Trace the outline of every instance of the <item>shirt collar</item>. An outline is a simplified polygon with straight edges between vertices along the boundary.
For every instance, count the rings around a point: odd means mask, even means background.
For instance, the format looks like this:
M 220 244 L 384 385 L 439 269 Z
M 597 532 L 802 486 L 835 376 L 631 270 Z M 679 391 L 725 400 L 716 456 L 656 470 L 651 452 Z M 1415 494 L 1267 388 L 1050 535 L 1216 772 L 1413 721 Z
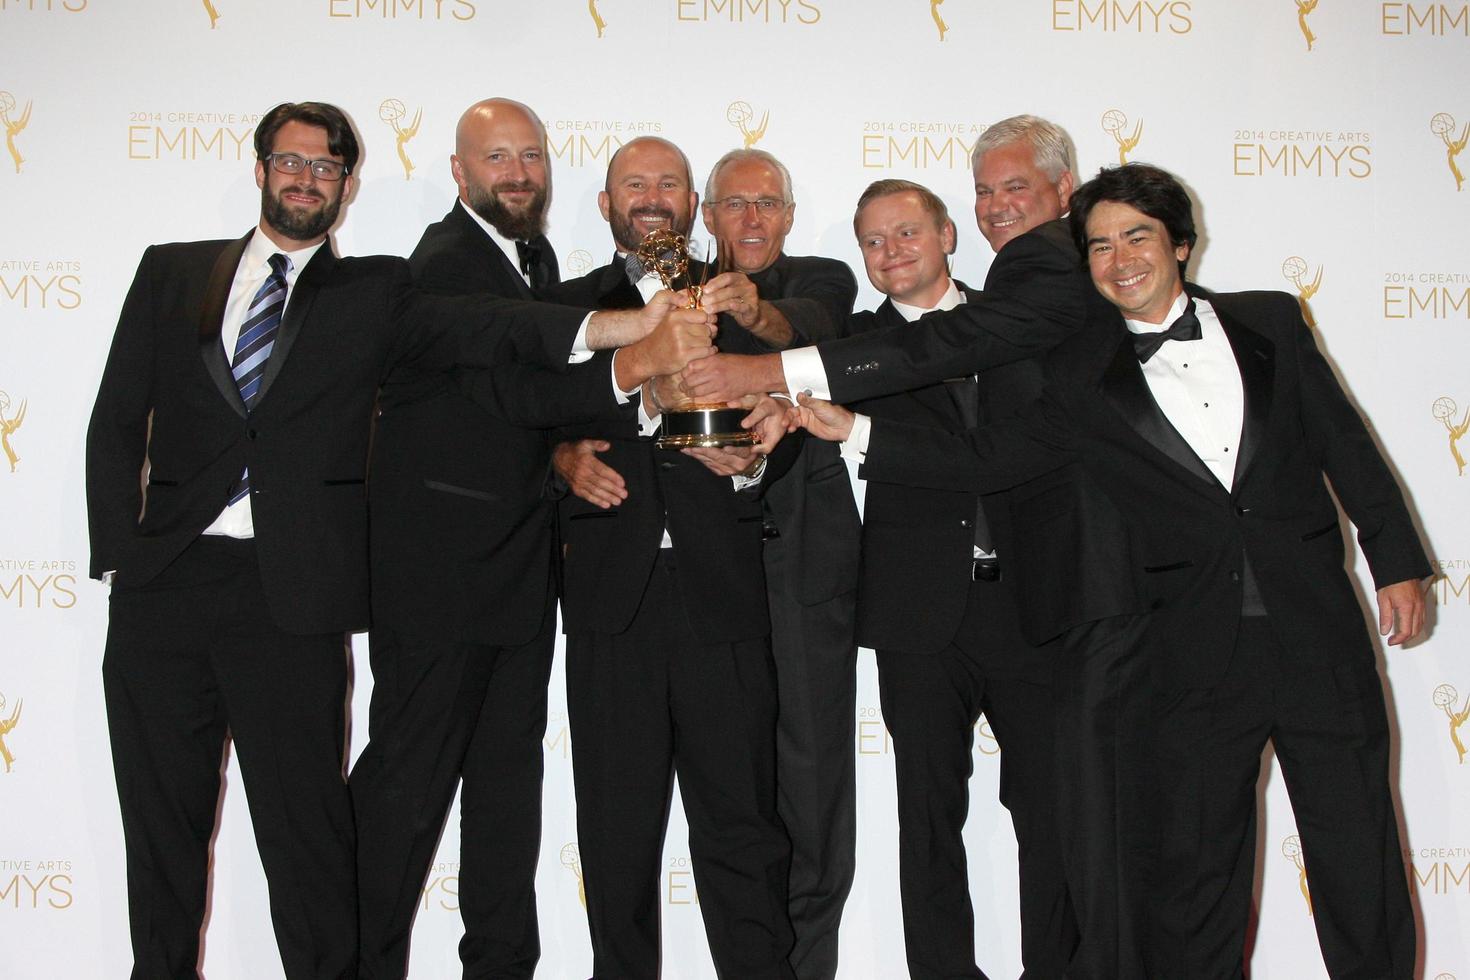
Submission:
M 326 244 L 326 239 L 313 245 L 294 250 L 287 250 L 280 247 L 262 231 L 258 227 L 247 244 L 242 260 L 241 268 L 248 279 L 262 278 L 267 275 L 268 261 L 271 255 L 278 253 L 285 255 L 290 261 L 290 268 L 287 273 L 287 282 L 292 283 L 321 247 Z
M 507 237 L 502 234 L 492 225 L 471 208 L 467 207 L 462 200 L 456 198 L 456 205 L 476 224 L 481 228 L 506 256 L 514 268 L 520 270 L 520 262 L 515 240 Z
M 895 300 L 892 301 L 894 307 L 906 321 L 913 322 L 929 312 L 950 310 L 962 304 L 964 300 L 954 280 L 950 277 L 947 289 L 934 306 L 930 307 L 919 307 L 901 303 Z
M 1168 314 L 1162 323 L 1157 324 L 1124 318 L 1128 331 L 1135 334 L 1156 333 L 1167 329 L 1183 312 L 1190 298 L 1187 293 L 1182 292 L 1175 299 Z

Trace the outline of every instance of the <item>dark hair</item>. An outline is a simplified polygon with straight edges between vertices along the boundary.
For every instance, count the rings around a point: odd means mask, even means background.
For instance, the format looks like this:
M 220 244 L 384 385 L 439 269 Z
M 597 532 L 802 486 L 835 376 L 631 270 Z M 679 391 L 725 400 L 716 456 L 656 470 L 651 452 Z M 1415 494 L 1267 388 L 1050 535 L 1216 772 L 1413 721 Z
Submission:
M 1086 226 L 1091 210 L 1100 203 L 1107 201 L 1125 204 L 1162 223 L 1174 246 L 1187 245 L 1191 251 L 1197 239 L 1190 198 L 1179 180 L 1164 170 L 1145 163 L 1128 163 L 1121 166 L 1101 169 L 1095 177 L 1075 189 L 1070 198 L 1070 228 L 1078 249 L 1084 257 L 1088 254 Z M 1179 264 L 1182 279 L 1188 257 Z
M 877 180 L 869 185 L 861 194 L 856 205 L 853 221 L 855 234 L 858 232 L 858 220 L 864 208 L 873 201 L 880 198 L 905 193 L 915 193 L 925 211 L 934 219 L 936 227 L 942 231 L 950 220 L 946 205 L 939 197 L 926 187 L 913 181 L 889 178 Z
M 275 136 L 281 127 L 288 122 L 298 122 L 323 129 L 327 132 L 329 152 L 342 158 L 347 173 L 353 172 L 360 157 L 359 142 L 350 121 L 344 112 L 334 105 L 318 102 L 282 103 L 269 110 L 255 127 L 254 144 L 257 159 L 263 161 L 272 153 Z

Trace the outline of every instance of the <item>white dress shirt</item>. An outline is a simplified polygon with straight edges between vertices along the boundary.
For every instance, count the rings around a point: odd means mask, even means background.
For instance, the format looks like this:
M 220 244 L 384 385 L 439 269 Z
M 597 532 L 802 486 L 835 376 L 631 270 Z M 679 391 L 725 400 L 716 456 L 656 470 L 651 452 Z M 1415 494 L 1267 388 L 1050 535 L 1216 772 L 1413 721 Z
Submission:
M 1195 310 L 1201 326 L 1201 338 L 1195 341 L 1166 341 L 1141 368 L 1153 398 L 1171 424 L 1227 490 L 1232 488 L 1243 420 L 1244 398 L 1239 369 L 1231 346 L 1215 312 L 1206 300 L 1195 298 Z M 1162 331 L 1182 314 L 1189 298 L 1182 293 L 1175 301 L 1163 325 L 1126 320 L 1127 329 L 1135 335 Z
M 235 345 L 253 298 L 270 273 L 268 258 L 279 252 L 288 258 L 290 266 L 286 273 L 286 305 L 283 309 L 283 316 L 294 290 L 294 285 L 303 269 L 325 242 L 293 251 L 283 250 L 258 228 L 248 242 L 233 279 L 221 323 L 220 341 L 227 361 L 233 365 Z M 220 514 L 202 533 L 248 540 L 254 536 L 251 500 L 248 494 L 233 505 L 226 505 Z

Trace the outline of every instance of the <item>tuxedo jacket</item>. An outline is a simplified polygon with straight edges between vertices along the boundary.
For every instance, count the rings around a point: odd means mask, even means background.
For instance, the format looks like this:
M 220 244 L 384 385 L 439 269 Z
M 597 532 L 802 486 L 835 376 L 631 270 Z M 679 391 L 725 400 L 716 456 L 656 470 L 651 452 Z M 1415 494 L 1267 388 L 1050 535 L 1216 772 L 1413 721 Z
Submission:
M 246 413 L 220 340 L 223 312 L 249 234 L 243 239 L 153 246 L 146 251 L 121 311 L 87 434 L 87 486 L 92 576 L 115 570 L 114 590 L 143 587 L 175 559 L 223 510 L 231 487 L 248 464 L 256 550 L 266 597 L 276 624 L 288 632 L 309 634 L 365 628 L 369 620 L 366 474 L 374 398 L 391 365 L 404 363 L 446 366 L 456 361 L 493 364 L 504 344 L 545 363 L 563 362 L 585 312 L 494 300 L 461 301 L 426 297 L 412 289 L 407 262 L 391 257 L 338 258 L 325 244 L 301 270 L 290 295 L 254 410 Z M 145 458 L 149 465 L 146 497 L 139 483 Z
M 857 584 L 861 523 L 846 466 L 836 445 L 819 440 L 807 440 L 788 473 L 769 484 L 764 496 L 766 515 L 780 537 L 783 547 L 795 557 L 796 580 L 789 583 L 799 604 L 812 606 L 853 590 Z M 762 300 L 769 301 L 786 316 L 794 331 L 793 348 L 847 335 L 857 285 L 850 268 L 844 262 L 822 257 L 787 256 L 783 253 L 767 268 L 750 276 Z M 752 337 L 759 350 L 772 349 Z
M 559 503 L 563 564 L 562 622 L 567 633 L 593 632 L 616 634 L 625 631 L 640 607 L 667 526 L 686 614 L 698 638 L 708 644 L 767 636 L 769 625 L 762 558 L 762 508 L 759 489 L 788 470 L 802 442 L 786 437 L 768 459 L 766 474 L 757 488 L 736 492 L 730 478 L 712 473 L 696 459 L 675 450 L 658 450 L 652 440 L 638 436 L 636 417 L 562 428 L 560 439 L 600 438 L 612 443 L 599 457 L 623 477 L 629 496 L 620 506 L 602 509 L 570 494 Z M 561 302 L 612 309 L 641 308 L 642 296 L 626 278 L 621 260 L 547 291 L 549 297 Z M 754 339 L 727 317 L 721 319 L 718 343 L 724 351 L 756 353 Z
M 991 265 L 982 294 L 968 294 L 966 303 L 950 312 L 930 313 L 913 325 L 899 322 L 819 347 L 835 401 L 861 400 L 981 372 L 982 409 L 991 420 L 1003 419 L 1036 399 L 1043 385 L 1039 359 L 1049 349 L 1080 332 L 1089 318 L 1109 308 L 1093 287 L 1065 220 L 1059 219 L 1040 226 L 1004 245 Z M 1030 559 L 1028 544 L 1002 548 L 1003 580 L 1015 599 L 1025 637 L 1032 646 L 1040 646 L 1071 627 L 1110 617 L 1145 612 L 1140 594 L 1127 575 L 1119 574 L 1118 555 L 1127 548 L 1122 516 L 1090 478 L 1065 466 L 1000 496 L 987 495 L 986 508 L 994 534 L 1016 529 L 1026 539 L 1059 534 L 1070 542 L 1052 554 L 1060 563 L 1044 566 Z M 971 453 L 951 453 L 928 462 L 951 468 L 946 486 L 972 490 L 977 486 Z M 886 480 L 870 464 L 863 473 L 870 486 Z M 1057 527 L 1058 512 L 1070 514 L 1071 527 Z
M 381 389 L 370 479 L 372 594 L 374 624 L 482 644 L 521 645 L 535 636 L 554 597 L 554 505 L 544 490 L 550 462 L 550 427 L 618 414 L 608 355 L 600 354 L 586 364 L 554 370 L 528 368 L 508 357 L 492 371 L 441 370 L 409 364 L 394 369 Z M 417 287 L 441 295 L 486 295 L 529 300 L 534 296 L 514 264 L 458 203 L 441 221 L 428 226 L 408 261 Z M 556 280 L 554 252 L 543 236 L 536 241 Z
M 1102 491 L 1123 518 L 1126 538 L 1113 564 L 1151 614 L 1148 635 L 1157 679 L 1175 687 L 1209 686 L 1221 677 L 1235 646 L 1248 562 L 1288 671 L 1324 668 L 1352 659 L 1371 663 L 1372 647 L 1345 563 L 1343 539 L 1327 481 L 1355 527 L 1376 587 L 1426 576 L 1430 568 L 1398 486 L 1369 434 L 1306 327 L 1294 297 L 1273 291 L 1213 295 L 1190 286 L 1213 305 L 1235 354 L 1245 397 L 1241 443 L 1231 490 L 1225 489 L 1167 420 L 1149 391 L 1123 320 L 1115 309 L 1100 310 L 1094 324 L 1048 356 L 1046 394 L 1021 420 L 974 430 L 961 439 L 931 430 L 876 421 L 867 462 L 892 476 L 944 484 L 954 477 L 925 461 L 966 443 L 978 454 L 982 488 L 999 488 L 1040 472 L 1064 471 Z M 1036 516 L 1025 524 L 1021 555 L 1040 579 L 1049 563 L 1066 566 L 1087 528 L 1067 506 L 1076 496 L 1061 496 L 1050 522 Z M 1039 493 L 1029 505 L 1044 511 L 1047 495 Z

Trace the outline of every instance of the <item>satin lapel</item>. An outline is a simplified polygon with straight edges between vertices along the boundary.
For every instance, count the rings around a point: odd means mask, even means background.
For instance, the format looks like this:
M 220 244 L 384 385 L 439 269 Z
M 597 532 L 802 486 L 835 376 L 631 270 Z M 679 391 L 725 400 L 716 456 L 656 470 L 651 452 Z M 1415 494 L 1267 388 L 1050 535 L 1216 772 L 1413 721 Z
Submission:
M 1145 380 L 1130 338 L 1125 330 L 1119 330 L 1119 341 L 1100 381 L 1101 392 L 1125 420 L 1144 440 L 1192 474 L 1218 488 L 1222 487 L 1207 467 L 1168 420 L 1154 399 Z
M 1208 297 L 1232 347 L 1240 373 L 1243 397 L 1242 430 L 1233 485 L 1238 486 L 1262 441 L 1271 406 L 1274 377 L 1274 345 L 1272 341 L 1221 309 L 1218 300 Z
M 457 203 L 451 210 L 446 220 L 452 223 L 458 236 L 474 250 L 480 254 L 482 260 L 500 272 L 499 278 L 516 290 L 516 296 L 523 299 L 534 299 L 532 292 L 516 266 L 494 240 L 471 218 L 462 205 Z
M 628 281 L 622 260 L 615 255 L 614 260 L 610 265 L 603 267 L 599 288 L 598 309 L 638 309 L 644 306 L 642 296 L 636 286 Z
M 232 283 L 241 258 L 253 232 L 226 246 L 215 261 L 205 288 L 198 326 L 199 350 L 206 370 L 219 391 L 236 413 L 244 417 L 246 411 L 221 342 L 222 319 Z
M 259 396 L 262 401 L 267 397 L 306 321 L 321 286 L 325 283 L 337 261 L 332 249 L 332 244 L 329 239 L 317 251 L 297 279 L 292 289 L 282 321 L 263 376 Z
M 541 235 L 536 239 L 536 243 L 541 249 L 542 263 L 549 271 L 550 277 L 548 281 L 550 285 L 557 285 L 561 280 L 559 266 L 556 254 L 549 241 L 545 236 Z

